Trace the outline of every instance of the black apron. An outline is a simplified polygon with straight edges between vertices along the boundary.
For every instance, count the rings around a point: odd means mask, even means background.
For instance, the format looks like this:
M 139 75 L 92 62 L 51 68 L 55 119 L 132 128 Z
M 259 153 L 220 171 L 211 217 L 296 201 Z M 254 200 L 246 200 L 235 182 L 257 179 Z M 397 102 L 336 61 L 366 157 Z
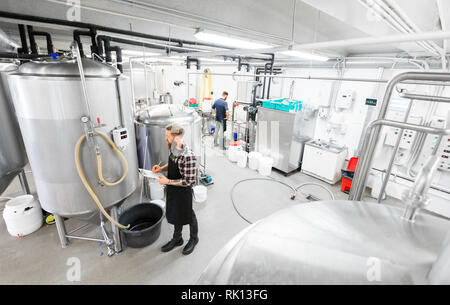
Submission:
M 169 223 L 175 225 L 183 225 L 190 224 L 192 219 L 192 202 L 193 198 L 191 185 L 187 187 L 181 186 L 177 186 L 167 185 L 166 202 L 166 216 Z M 168 179 L 175 180 L 181 179 L 182 177 L 177 164 L 174 160 L 174 155 L 170 154 L 169 158 L 168 175 Z

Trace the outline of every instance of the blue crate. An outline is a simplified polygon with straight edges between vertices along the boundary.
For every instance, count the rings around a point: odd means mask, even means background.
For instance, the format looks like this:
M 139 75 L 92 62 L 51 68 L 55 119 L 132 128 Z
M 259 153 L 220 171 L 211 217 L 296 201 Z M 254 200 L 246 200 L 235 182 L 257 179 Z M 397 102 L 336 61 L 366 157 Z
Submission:
M 296 112 L 301 110 L 302 106 L 302 101 L 298 100 L 289 100 L 286 98 L 282 98 L 284 99 L 268 100 L 262 101 L 262 107 L 272 109 L 289 112 Z

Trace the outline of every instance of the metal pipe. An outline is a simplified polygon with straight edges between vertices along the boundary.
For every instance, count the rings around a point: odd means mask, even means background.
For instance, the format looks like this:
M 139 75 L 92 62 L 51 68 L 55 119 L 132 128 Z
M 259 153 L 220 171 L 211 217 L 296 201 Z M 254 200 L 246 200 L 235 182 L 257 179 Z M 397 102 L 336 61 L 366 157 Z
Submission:
M 354 82 L 382 83 L 388 83 L 390 80 L 382 79 L 375 79 L 353 78 L 324 77 L 303 76 L 299 76 L 291 75 L 292 76 L 284 75 L 280 75 L 274 74 L 270 75 L 248 74 L 243 74 L 221 73 L 211 73 L 211 75 L 216 76 L 221 76 L 244 77 L 257 78 L 267 77 L 285 79 L 295 79 L 314 80 L 333 81 L 337 80 L 341 81 Z M 410 81 L 404 80 L 399 82 L 404 84 L 425 85 L 450 86 L 450 80 L 440 81 L 428 81 L 424 82 Z M 202 74 L 202 72 L 189 72 L 189 74 Z
M 97 242 L 106 243 L 106 241 L 102 239 L 94 238 L 82 237 L 80 236 L 66 235 L 66 238 L 71 239 L 77 239 L 81 240 Z
M 135 117 L 136 113 L 136 105 L 135 90 L 134 85 L 133 68 L 132 66 L 133 58 L 129 58 L 130 79 L 130 80 L 131 84 L 131 86 L 132 102 L 133 118 Z
M 389 180 L 390 174 L 392 171 L 392 169 L 396 155 L 405 129 L 404 128 L 400 128 L 400 130 L 394 146 L 393 150 L 388 166 L 386 170 L 386 175 L 384 180 L 383 180 L 379 195 L 377 201 L 379 203 L 381 203 L 387 184 Z M 407 122 L 413 103 L 412 99 L 411 101 L 410 99 L 409 104 L 407 110 L 404 117 L 403 122 Z
M 21 48 L 18 49 L 18 53 L 28 54 L 29 51 L 27 43 L 25 26 L 23 24 L 19 24 L 18 26 L 20 35 L 21 43 Z
M 351 189 L 349 199 L 358 201 L 361 200 L 365 187 L 367 178 L 371 165 L 376 144 L 375 139 L 378 139 L 381 127 L 381 125 L 374 125 L 374 130 L 371 129 L 366 132 L 366 138 L 364 142 L 362 153 L 361 155 L 364 156 L 360 160 L 353 180 L 355 184 Z M 385 117 L 389 106 L 393 90 L 398 83 L 409 80 L 420 81 L 450 81 L 450 73 L 413 72 L 405 72 L 407 73 L 402 73 L 396 76 L 388 83 L 383 101 L 378 118 L 378 121 L 382 121 Z M 409 124 L 401 123 L 406 125 L 397 125 L 401 128 Z M 429 129 L 425 132 L 434 133 L 429 131 L 435 129 Z
M 67 234 L 69 235 L 74 233 L 90 225 L 88 222 L 87 224 L 85 224 L 68 232 Z
M 78 68 L 79 69 L 81 82 L 83 95 L 89 119 L 91 120 L 91 110 L 89 101 L 87 88 L 86 81 L 83 68 L 81 56 L 79 51 L 78 44 L 74 41 L 71 46 L 72 50 L 72 52 L 75 51 Z
M 66 234 L 66 229 L 64 221 L 64 219 L 60 216 L 56 214 L 52 214 L 54 215 L 57 231 L 61 244 L 62 248 L 66 248 L 69 244 L 69 242 L 68 238 Z
M 434 96 L 428 95 L 410 94 L 412 93 L 401 92 L 399 95 L 400 97 L 409 99 L 416 100 L 428 101 L 437 102 L 450 103 L 450 97 Z
M 114 249 L 115 253 L 120 253 L 122 250 L 122 246 L 121 235 L 120 231 L 118 227 L 112 224 L 111 223 L 112 233 L 113 233 Z M 118 221 L 118 210 L 117 206 L 115 206 L 111 208 L 110 212 L 111 216 L 114 220 Z
M 377 130 L 379 130 L 382 125 L 413 130 L 420 132 L 441 135 L 450 135 L 450 129 L 443 129 L 407 123 L 381 119 L 379 119 L 369 124 L 364 141 L 362 154 L 353 179 L 353 184 L 350 193 L 349 200 L 359 201 L 362 200 L 362 196 L 364 192 L 366 181 L 371 165 L 375 145 L 379 136 L 374 135 Z
M 31 193 L 28 182 L 24 169 L 22 169 L 19 173 L 18 175 L 22 189 L 26 194 L 31 194 Z
M 175 43 L 181 46 L 186 44 L 191 45 L 202 46 L 226 49 L 233 49 L 228 46 L 221 45 L 201 42 L 178 39 L 170 37 L 166 37 L 125 30 L 103 26 L 87 23 L 66 20 L 64 19 L 59 19 L 42 17 L 30 15 L 22 14 L 0 11 L 0 18 L 4 18 L 18 20 L 35 22 L 59 25 L 78 28 L 93 29 L 106 32 L 119 34 L 127 36 L 137 37 L 151 40 L 155 40 L 164 41 L 170 43 Z

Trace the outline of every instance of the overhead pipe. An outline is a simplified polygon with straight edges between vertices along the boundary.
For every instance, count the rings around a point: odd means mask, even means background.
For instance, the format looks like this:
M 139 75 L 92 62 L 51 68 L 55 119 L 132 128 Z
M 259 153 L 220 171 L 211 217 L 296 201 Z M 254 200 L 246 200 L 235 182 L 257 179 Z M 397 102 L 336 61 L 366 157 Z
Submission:
M 35 40 L 35 36 L 43 36 L 46 38 L 47 46 L 47 53 L 50 54 L 54 52 L 54 49 L 51 35 L 47 32 L 35 31 L 34 30 L 32 26 L 28 25 L 27 28 L 29 36 L 30 41 L 31 53 L 34 54 L 38 54 L 37 44 Z
M 23 54 L 28 54 L 29 52 L 26 35 L 26 31 L 25 26 L 24 24 L 20 24 L 18 25 L 21 42 L 21 48 L 18 49 L 18 53 Z
M 108 64 L 112 64 L 112 58 L 111 53 L 114 52 L 116 53 L 116 57 L 117 67 L 121 73 L 123 73 L 122 52 L 121 48 L 118 46 L 112 46 L 110 45 L 111 39 L 111 37 L 105 36 L 97 36 L 97 43 L 99 50 L 100 51 L 105 54 L 105 59 Z
M 81 40 L 81 36 L 87 36 L 91 38 L 91 53 L 95 53 L 98 54 L 99 50 L 98 51 L 97 39 L 96 41 L 97 31 L 93 28 L 92 28 L 88 30 L 90 31 L 74 30 L 73 33 L 73 37 L 77 44 L 80 52 L 81 57 L 85 57 L 85 52 L 84 54 L 83 46 Z
M 179 46 L 188 45 L 202 46 L 209 47 L 227 49 L 233 49 L 228 46 L 201 42 L 178 39 L 174 38 L 148 34 L 126 30 L 103 26 L 87 23 L 51 18 L 43 17 L 0 11 L 0 18 L 4 18 L 18 20 L 51 24 L 54 24 L 71 27 L 89 29 L 94 29 L 97 31 L 101 31 L 129 36 L 142 38 L 146 39 L 164 41 L 170 43 L 175 43 L 179 45 Z

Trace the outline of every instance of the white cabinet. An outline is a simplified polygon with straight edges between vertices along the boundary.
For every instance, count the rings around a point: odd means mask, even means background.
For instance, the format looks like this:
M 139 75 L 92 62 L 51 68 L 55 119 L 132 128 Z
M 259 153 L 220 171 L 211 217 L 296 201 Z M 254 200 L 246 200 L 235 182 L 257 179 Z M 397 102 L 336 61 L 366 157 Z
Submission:
M 334 184 L 341 179 L 341 169 L 343 169 L 347 152 L 346 148 L 342 149 L 333 148 L 329 149 L 322 147 L 318 147 L 310 143 L 306 143 L 302 163 L 302 172 L 308 174 L 332 184 Z

